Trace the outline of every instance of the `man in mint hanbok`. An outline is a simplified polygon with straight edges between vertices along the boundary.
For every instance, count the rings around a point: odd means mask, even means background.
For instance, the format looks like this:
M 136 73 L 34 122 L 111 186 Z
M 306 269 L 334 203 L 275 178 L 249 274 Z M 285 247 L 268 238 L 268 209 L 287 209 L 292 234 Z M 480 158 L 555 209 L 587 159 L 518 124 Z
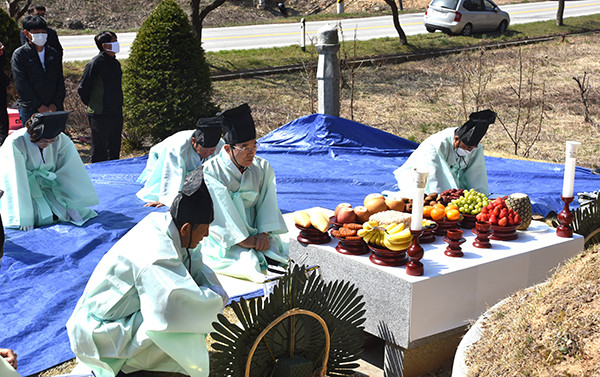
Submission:
M 405 187 L 414 181 L 414 170 L 425 171 L 429 172 L 425 192 L 430 193 L 436 192 L 440 193 L 446 190 L 455 188 L 468 189 L 472 188 L 489 196 L 487 173 L 484 159 L 483 148 L 480 143 L 490 124 L 494 123 L 497 114 L 490 110 L 484 110 L 470 114 L 468 121 L 458 128 L 447 128 L 425 139 L 401 167 L 394 171 L 399 187 Z
M 0 210 L 5 227 L 19 228 L 23 230 L 30 230 L 38 226 L 67 221 L 79 226 L 97 215 L 94 211 L 86 207 L 98 204 L 98 197 L 79 155 L 72 141 L 63 132 L 69 112 L 59 111 L 58 112 L 40 113 L 35 114 L 26 122 L 25 127 L 11 134 L 0 148 L 0 188 L 6 193 L 0 200 Z
M 137 181 L 145 185 L 136 195 L 146 202 L 145 206 L 160 207 L 165 205 L 170 206 L 173 200 L 181 188 L 186 176 L 205 161 L 219 153 L 224 143 L 221 139 L 222 127 L 222 117 L 200 118 L 195 130 L 181 131 L 167 138 L 150 149 L 147 164 Z
M 215 204 L 215 219 L 210 228 L 210 235 L 203 240 L 202 249 L 205 259 L 205 263 L 218 273 L 256 282 L 263 282 L 268 264 L 285 265 L 288 261 L 288 245 L 282 241 L 278 235 L 288 231 L 277 203 L 275 176 L 273 169 L 265 159 L 255 156 L 257 148 L 255 127 L 248 104 L 223 112 L 224 139 L 226 144 L 218 155 L 204 164 L 205 179 Z
M 202 166 L 187 176 L 181 191 L 174 200 L 169 212 L 155 212 L 148 215 L 113 246 L 97 265 L 67 324 L 67 330 L 73 352 L 77 355 L 78 364 L 75 370 L 79 373 L 93 371 L 97 377 L 125 377 L 129 374 L 145 376 L 147 372 L 169 372 L 198 377 L 209 376 L 209 359 L 205 336 L 213 330 L 212 325 L 228 298 L 214 273 L 203 264 L 201 251 L 195 247 L 208 234 L 209 224 L 214 218 L 211 198 L 203 179 Z

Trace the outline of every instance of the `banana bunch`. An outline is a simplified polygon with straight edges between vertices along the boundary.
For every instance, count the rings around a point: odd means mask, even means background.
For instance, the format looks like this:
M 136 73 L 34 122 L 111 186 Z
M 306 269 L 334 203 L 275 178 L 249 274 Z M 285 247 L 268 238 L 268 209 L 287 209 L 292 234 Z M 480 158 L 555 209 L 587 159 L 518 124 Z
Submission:
M 358 230 L 357 235 L 363 238 L 364 241 L 373 245 L 387 248 L 393 251 L 399 251 L 407 249 L 409 247 L 412 240 L 412 235 L 407 227 L 405 230 L 405 223 L 400 223 L 398 224 L 394 223 L 384 226 L 380 226 L 378 222 L 373 220 L 364 223 L 362 229 Z
M 383 246 L 393 251 L 399 251 L 408 249 L 412 241 L 413 237 L 411 233 L 409 228 L 406 228 L 404 222 L 394 226 L 387 226 L 385 236 L 383 242 Z

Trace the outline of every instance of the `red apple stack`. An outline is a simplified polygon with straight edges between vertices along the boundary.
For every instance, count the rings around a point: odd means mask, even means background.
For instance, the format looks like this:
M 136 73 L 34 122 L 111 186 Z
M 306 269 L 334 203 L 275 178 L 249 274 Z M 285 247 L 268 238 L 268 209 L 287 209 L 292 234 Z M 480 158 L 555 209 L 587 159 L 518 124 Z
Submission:
M 519 215 L 511 209 L 507 208 L 504 198 L 498 197 L 489 203 L 487 207 L 483 207 L 480 213 L 475 217 L 479 221 L 487 221 L 493 225 L 504 226 L 509 226 L 521 224 L 521 219 Z

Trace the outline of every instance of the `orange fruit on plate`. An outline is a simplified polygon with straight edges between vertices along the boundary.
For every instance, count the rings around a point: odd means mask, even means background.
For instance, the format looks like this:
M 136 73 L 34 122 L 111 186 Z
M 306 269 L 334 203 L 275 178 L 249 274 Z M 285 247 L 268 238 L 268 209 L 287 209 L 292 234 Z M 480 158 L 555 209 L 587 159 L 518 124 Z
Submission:
M 458 211 L 458 206 L 456 204 L 450 203 L 446 206 L 445 210 L 446 212 L 452 209 L 457 209 Z
M 448 219 L 449 220 L 453 221 L 461 219 L 460 218 L 460 212 L 456 209 L 451 209 L 447 211 L 446 212 L 446 216 Z
M 440 203 L 437 203 L 432 206 L 435 208 L 439 208 L 443 210 L 445 210 L 445 206 L 444 205 Z
M 436 221 L 443 220 L 446 215 L 444 209 L 437 207 L 434 206 L 434 207 L 431 211 L 430 215 L 433 220 Z
M 433 208 L 433 206 L 430 206 L 428 205 L 423 207 L 423 216 L 426 217 L 431 217 L 431 211 Z

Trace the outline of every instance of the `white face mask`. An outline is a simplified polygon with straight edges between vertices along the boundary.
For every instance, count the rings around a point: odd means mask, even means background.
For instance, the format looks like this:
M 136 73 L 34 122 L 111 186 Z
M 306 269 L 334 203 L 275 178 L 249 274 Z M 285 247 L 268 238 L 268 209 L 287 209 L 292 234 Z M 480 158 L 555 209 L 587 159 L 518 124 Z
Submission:
M 45 45 L 47 40 L 47 33 L 36 33 L 34 34 L 30 34 L 32 38 L 32 43 L 36 45 L 41 47 Z
M 470 151 L 459 147 L 459 148 L 456 149 L 456 154 L 460 157 L 467 157 L 472 151 L 471 149 Z
M 118 40 L 117 42 L 107 43 L 105 44 L 109 46 L 108 47 L 107 50 L 110 51 L 114 53 L 119 53 L 120 51 L 120 46 Z

